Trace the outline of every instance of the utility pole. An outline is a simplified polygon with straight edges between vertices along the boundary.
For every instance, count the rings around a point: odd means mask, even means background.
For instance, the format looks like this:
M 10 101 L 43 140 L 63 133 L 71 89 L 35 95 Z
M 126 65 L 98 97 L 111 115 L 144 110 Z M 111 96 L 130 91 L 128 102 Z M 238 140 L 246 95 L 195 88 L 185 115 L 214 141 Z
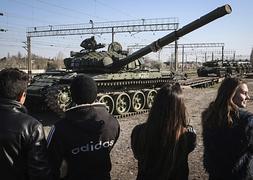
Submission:
M 114 36 L 115 32 L 114 31 L 114 27 L 112 27 L 112 42 L 114 42 Z
M 182 47 L 182 72 L 184 72 L 184 44 Z
M 222 55 L 221 60 L 222 58 L 222 64 L 224 60 L 224 46 L 222 46 Z
M 32 70 L 31 65 L 31 38 L 29 37 L 27 37 L 27 42 L 22 42 L 27 46 L 23 46 L 23 47 L 27 52 L 27 68 L 29 77 L 31 80 L 32 75 L 31 68 Z
M 27 62 L 27 66 L 29 78 L 31 78 L 32 75 L 31 70 L 31 37 L 28 36 L 27 39 L 27 47 L 28 55 Z
M 177 71 L 178 59 L 178 43 L 176 39 L 175 41 L 175 53 L 174 66 L 174 71 Z

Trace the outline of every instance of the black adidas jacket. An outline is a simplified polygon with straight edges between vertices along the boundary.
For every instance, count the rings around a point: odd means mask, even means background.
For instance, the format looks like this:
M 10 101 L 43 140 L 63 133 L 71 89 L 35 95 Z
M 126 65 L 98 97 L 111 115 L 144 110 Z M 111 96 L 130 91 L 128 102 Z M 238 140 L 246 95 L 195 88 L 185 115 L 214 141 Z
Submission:
M 106 107 L 102 104 L 99 103 L 95 104 L 85 104 L 69 109 L 66 113 L 66 119 L 57 122 L 50 132 L 48 138 L 48 149 L 50 153 L 50 157 L 53 167 L 53 171 L 58 179 L 60 173 L 59 169 L 63 159 L 67 162 L 67 170 L 68 168 L 66 179 L 71 180 L 87 179 L 92 180 L 92 179 L 97 180 L 110 179 L 111 162 L 110 157 L 110 152 L 117 140 L 119 136 L 120 127 L 118 122 L 112 115 L 107 112 Z

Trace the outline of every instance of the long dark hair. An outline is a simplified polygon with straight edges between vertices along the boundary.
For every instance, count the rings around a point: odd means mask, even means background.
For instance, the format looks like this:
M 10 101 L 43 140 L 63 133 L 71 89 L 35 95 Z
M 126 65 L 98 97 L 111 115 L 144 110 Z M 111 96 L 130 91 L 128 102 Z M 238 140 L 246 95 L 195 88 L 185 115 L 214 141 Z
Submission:
M 232 118 L 232 114 L 235 113 L 235 115 L 238 111 L 238 106 L 234 104 L 233 99 L 234 96 L 238 87 L 242 84 L 246 84 L 246 82 L 239 78 L 233 78 L 229 77 L 229 78 L 224 79 L 220 86 L 218 90 L 217 95 L 214 101 L 210 103 L 208 108 L 202 113 L 202 125 L 206 127 L 230 127 L 233 123 Z
M 150 173 L 158 179 L 168 179 L 173 171 L 175 163 L 177 160 L 177 144 L 180 137 L 185 130 L 185 128 L 188 124 L 186 109 L 180 85 L 177 83 L 173 85 L 169 84 L 165 84 L 158 92 L 154 101 L 154 103 L 150 111 L 149 116 L 146 123 L 142 145 L 145 150 L 144 157 L 144 166 L 145 172 Z

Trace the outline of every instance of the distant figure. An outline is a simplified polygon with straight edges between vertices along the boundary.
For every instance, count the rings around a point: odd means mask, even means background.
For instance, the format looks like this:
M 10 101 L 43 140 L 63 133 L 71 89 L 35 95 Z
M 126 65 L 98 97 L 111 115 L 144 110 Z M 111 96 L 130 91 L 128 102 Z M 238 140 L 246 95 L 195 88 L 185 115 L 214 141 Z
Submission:
M 90 37 L 92 38 L 88 38 L 82 41 L 80 45 L 82 47 L 86 50 L 91 51 L 95 51 L 97 49 L 105 47 L 105 45 L 100 43 L 97 44 L 97 43 L 94 36 Z
M 57 122 L 50 132 L 48 138 L 48 147 L 50 154 L 50 158 L 56 178 L 59 178 L 60 174 L 60 167 L 63 160 L 65 160 L 67 164 L 67 174 L 65 178 L 67 180 L 81 180 L 85 179 L 90 180 L 107 180 L 111 179 L 110 175 L 111 167 L 110 152 L 118 139 L 120 131 L 120 127 L 118 122 L 107 110 L 104 104 L 100 103 L 94 103 L 97 96 L 97 87 L 95 82 L 91 77 L 84 75 L 79 75 L 73 80 L 70 88 L 72 100 L 78 105 L 71 108 L 66 111 L 66 119 Z
M 246 180 L 253 179 L 253 115 L 245 110 L 247 104 L 247 100 L 250 98 L 248 94 L 248 87 L 245 81 L 238 78 L 225 78 L 219 88 L 216 98 L 202 114 L 202 120 L 204 151 L 204 166 L 209 175 L 209 180 Z
M 182 90 L 179 84 L 177 82 L 175 85 L 167 84 L 162 87 L 158 92 L 146 123 L 135 126 L 132 132 L 131 141 L 132 149 L 135 157 L 138 161 L 138 171 L 137 180 L 187 180 L 189 172 L 188 163 L 188 154 L 193 151 L 196 145 L 196 135 L 194 129 L 189 124 L 186 111 L 186 107 L 183 99 Z
M 50 170 L 48 162 L 46 142 L 43 128 L 40 122 L 27 114 L 27 109 L 23 106 L 26 96 L 26 91 L 28 83 L 28 76 L 26 73 L 15 68 L 8 68 L 0 71 L 0 169 L 1 179 L 12 180 L 50 180 Z

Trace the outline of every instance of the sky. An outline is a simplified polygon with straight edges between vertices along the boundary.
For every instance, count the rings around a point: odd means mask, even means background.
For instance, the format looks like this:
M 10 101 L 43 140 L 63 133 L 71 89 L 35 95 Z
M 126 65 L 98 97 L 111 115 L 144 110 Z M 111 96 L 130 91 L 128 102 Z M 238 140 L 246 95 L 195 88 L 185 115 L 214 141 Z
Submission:
M 0 0 L 0 14 L 3 13 L 0 17 L 0 29 L 5 30 L 0 32 L 0 58 L 10 55 L 16 55 L 20 52 L 24 57 L 27 53 L 25 48 L 27 39 L 26 34 L 27 28 L 52 25 L 65 25 L 89 23 L 91 19 L 95 24 L 102 22 L 121 21 L 147 19 L 166 18 L 178 18 L 180 28 L 195 20 L 220 6 L 228 4 L 232 7 L 232 13 L 216 20 L 182 37 L 178 41 L 179 44 L 197 43 L 225 43 L 224 52 L 229 56 L 233 54 L 244 57 L 249 57 L 253 46 L 253 20 L 252 22 L 253 13 L 252 9 L 253 5 L 253 0 L 233 0 L 229 1 L 221 0 L 158 0 L 153 1 L 141 0 L 108 0 L 104 1 L 100 0 L 73 0 L 69 1 L 65 0 Z M 81 51 L 80 42 L 91 35 L 73 35 L 71 36 L 36 37 L 31 39 L 32 53 L 41 56 L 51 58 L 58 56 L 68 57 L 71 51 Z M 168 31 L 166 32 L 150 32 L 128 33 L 119 33 L 115 34 L 115 40 L 121 43 L 124 50 L 130 45 L 139 44 L 146 45 L 172 32 Z M 111 34 L 95 35 L 97 41 L 108 45 L 111 41 Z M 172 49 L 162 50 L 163 59 L 170 56 Z M 194 49 L 187 49 L 188 55 L 197 54 L 202 51 Z M 220 51 L 220 49 L 211 48 L 204 50 L 208 52 L 215 51 Z

